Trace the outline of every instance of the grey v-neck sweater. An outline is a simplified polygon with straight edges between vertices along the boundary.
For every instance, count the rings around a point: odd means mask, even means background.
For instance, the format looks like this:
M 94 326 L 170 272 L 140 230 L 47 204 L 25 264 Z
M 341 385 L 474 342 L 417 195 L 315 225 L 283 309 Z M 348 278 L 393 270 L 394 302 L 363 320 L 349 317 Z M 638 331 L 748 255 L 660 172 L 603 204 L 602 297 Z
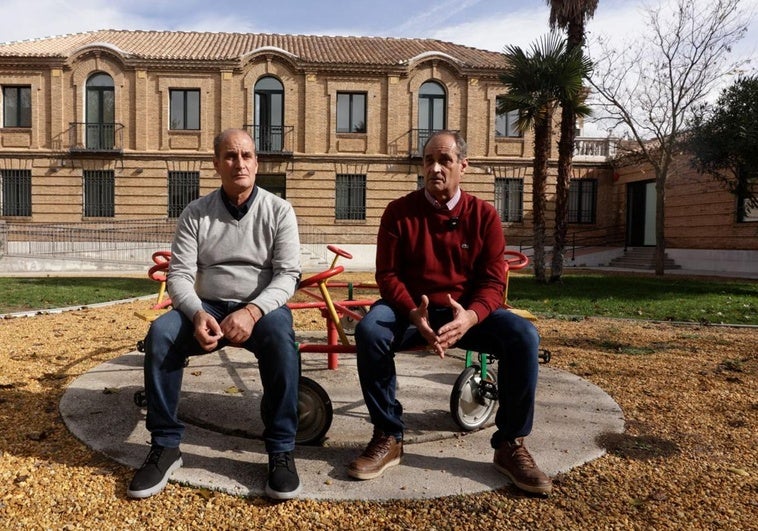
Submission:
M 201 299 L 255 304 L 265 314 L 285 304 L 294 293 L 301 273 L 299 235 L 296 217 L 291 204 L 259 187 L 247 213 L 240 221 L 234 219 L 223 204 L 219 189 L 190 203 L 181 214 L 172 245 L 172 256 L 169 266 L 167 288 L 174 306 L 191 319 L 202 308 Z

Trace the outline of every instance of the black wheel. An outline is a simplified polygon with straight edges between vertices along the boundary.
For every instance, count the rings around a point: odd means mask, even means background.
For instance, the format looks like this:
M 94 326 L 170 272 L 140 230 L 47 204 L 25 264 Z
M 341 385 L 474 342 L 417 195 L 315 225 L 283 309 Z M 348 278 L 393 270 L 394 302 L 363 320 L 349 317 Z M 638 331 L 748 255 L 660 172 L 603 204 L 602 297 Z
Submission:
M 450 399 L 450 410 L 456 424 L 464 431 L 471 431 L 481 428 L 489 419 L 497 404 L 497 387 L 495 374 L 488 369 L 486 379 L 482 381 L 480 368 L 477 364 L 466 368 L 458 377 L 453 387 Z
M 298 394 L 298 406 L 299 422 L 295 440 L 296 444 L 307 445 L 320 443 L 330 428 L 333 418 L 333 407 L 329 396 L 322 386 L 310 378 L 300 376 Z
M 141 408 L 147 407 L 147 401 L 146 394 L 145 390 L 139 390 L 134 393 L 133 398 L 135 405 Z
M 355 327 L 358 321 L 352 317 L 348 315 L 343 315 L 340 320 L 344 333 L 351 336 L 355 334 Z M 351 309 L 362 317 L 368 313 L 368 308 L 365 306 L 359 306 Z

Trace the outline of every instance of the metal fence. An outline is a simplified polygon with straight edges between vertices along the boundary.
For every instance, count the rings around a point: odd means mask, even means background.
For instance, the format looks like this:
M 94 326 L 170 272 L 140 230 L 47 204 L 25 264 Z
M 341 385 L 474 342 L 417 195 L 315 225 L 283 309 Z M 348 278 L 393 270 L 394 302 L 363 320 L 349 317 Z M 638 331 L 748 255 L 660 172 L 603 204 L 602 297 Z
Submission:
M 100 262 L 113 262 L 127 264 L 151 264 L 151 256 L 156 250 L 169 250 L 176 225 L 176 219 L 165 219 L 150 220 L 86 221 L 75 223 L 0 222 L 0 256 L 26 257 L 40 259 L 50 258 Z M 308 260 L 325 263 L 327 259 L 323 233 L 315 227 L 301 221 L 299 225 L 302 251 Z

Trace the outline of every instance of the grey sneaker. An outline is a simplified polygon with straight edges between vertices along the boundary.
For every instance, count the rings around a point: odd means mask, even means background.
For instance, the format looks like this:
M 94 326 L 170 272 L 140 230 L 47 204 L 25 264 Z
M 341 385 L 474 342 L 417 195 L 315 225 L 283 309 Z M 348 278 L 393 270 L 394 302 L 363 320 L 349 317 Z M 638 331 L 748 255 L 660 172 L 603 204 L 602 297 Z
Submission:
M 142 466 L 135 474 L 127 490 L 127 496 L 131 498 L 146 498 L 159 493 L 164 489 L 172 472 L 182 466 L 182 458 L 179 448 L 168 448 L 153 444 Z
M 297 496 L 301 490 L 301 483 L 296 468 L 294 459 L 291 452 L 283 452 L 269 454 L 268 470 L 268 478 L 265 490 L 266 495 L 271 498 L 282 500 L 291 499 Z

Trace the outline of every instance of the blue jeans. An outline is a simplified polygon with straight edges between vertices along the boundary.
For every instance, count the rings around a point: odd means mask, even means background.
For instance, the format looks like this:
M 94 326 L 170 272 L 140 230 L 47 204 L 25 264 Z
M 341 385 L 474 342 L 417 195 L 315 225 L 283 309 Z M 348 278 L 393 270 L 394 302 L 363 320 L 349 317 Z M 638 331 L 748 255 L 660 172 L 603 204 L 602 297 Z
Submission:
M 459 348 L 492 354 L 497 358 L 499 405 L 495 420 L 497 429 L 491 439 L 492 448 L 498 448 L 503 441 L 528 435 L 532 429 L 535 393 L 537 385 L 539 334 L 531 322 L 504 309 L 498 309 L 468 331 L 455 346 Z M 357 325 L 355 333 L 359 379 L 372 424 L 378 429 L 401 439 L 404 428 L 401 403 L 396 398 L 396 375 L 394 357 L 396 351 L 424 345 L 426 341 L 405 317 L 398 315 L 385 301 L 379 300 L 373 305 L 368 313 Z M 430 323 L 435 330 L 452 320 L 452 310 L 448 308 L 435 308 L 429 312 Z
M 255 325 L 251 336 L 242 346 L 256 355 L 263 388 L 263 402 L 264 441 L 267 453 L 287 452 L 294 450 L 298 419 L 298 387 L 300 372 L 299 355 L 296 347 L 291 310 L 285 306 L 264 315 Z M 179 447 L 185 426 L 178 420 L 177 413 L 185 361 L 189 356 L 206 354 L 194 338 L 194 326 L 191 320 L 179 311 L 174 309 L 156 319 L 151 326 L 145 340 L 144 378 L 147 402 L 146 428 L 151 432 L 151 443 L 166 447 Z M 203 308 L 220 322 L 228 314 L 240 307 L 238 303 L 214 302 L 203 301 Z M 222 340 L 218 348 L 228 344 Z

